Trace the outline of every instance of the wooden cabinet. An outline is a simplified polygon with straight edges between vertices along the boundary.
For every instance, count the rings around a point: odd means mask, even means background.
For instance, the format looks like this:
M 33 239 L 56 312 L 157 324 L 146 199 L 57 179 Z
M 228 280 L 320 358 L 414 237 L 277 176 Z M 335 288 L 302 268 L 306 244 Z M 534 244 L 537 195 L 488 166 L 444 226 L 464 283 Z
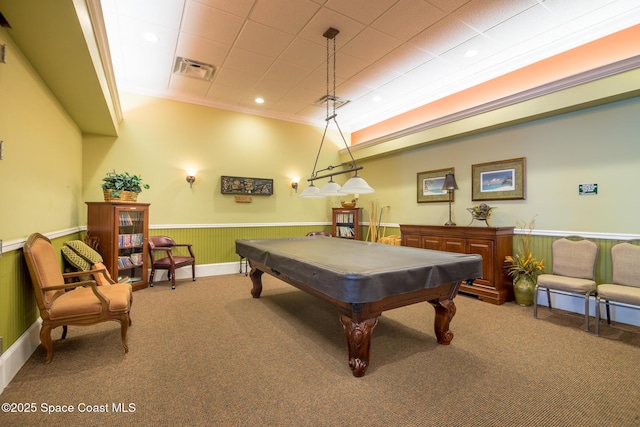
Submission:
M 87 202 L 88 208 L 88 214 L 87 231 L 90 236 L 97 237 L 99 242 L 98 251 L 102 257 L 105 265 L 114 280 L 127 276 L 134 291 L 147 287 L 148 255 L 148 220 L 149 204 L 137 203 Z
M 361 208 L 332 208 L 332 235 L 335 237 L 361 240 L 361 228 L 360 224 L 361 220 Z
M 480 254 L 483 259 L 483 277 L 476 279 L 472 285 L 461 284 L 460 292 L 472 294 L 477 296 L 484 301 L 496 304 L 500 304 L 513 299 L 513 288 L 511 279 L 504 271 L 504 260 L 507 255 L 512 255 L 514 227 L 484 227 L 450 226 L 400 225 L 403 246 L 470 254 Z

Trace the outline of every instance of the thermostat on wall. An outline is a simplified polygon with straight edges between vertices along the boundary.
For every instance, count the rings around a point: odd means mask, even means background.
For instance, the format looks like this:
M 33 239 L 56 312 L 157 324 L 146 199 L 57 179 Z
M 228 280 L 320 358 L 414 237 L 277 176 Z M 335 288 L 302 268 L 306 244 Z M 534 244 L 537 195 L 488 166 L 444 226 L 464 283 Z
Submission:
M 598 186 L 597 182 L 592 184 L 580 184 L 579 187 L 579 195 L 597 195 L 598 193 Z

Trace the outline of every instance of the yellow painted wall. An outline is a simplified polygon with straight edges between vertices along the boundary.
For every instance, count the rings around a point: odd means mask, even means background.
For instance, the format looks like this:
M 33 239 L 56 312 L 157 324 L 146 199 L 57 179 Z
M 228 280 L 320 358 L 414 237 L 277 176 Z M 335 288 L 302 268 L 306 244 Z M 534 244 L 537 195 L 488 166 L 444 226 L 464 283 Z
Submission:
M 0 63 L 0 140 L 4 140 L 4 160 L 0 161 L 1 202 L 0 217 L 0 238 L 6 242 L 14 239 L 23 238 L 35 231 L 47 232 L 77 227 L 79 207 L 81 203 L 82 172 L 82 141 L 80 131 L 50 92 L 15 45 L 4 29 L 0 29 L 0 43 L 8 44 L 6 63 Z
M 5 351 L 39 316 L 21 250 L 7 250 L 16 241 L 21 241 L 34 232 L 49 233 L 54 232 L 64 234 L 67 229 L 72 239 L 79 224 L 80 207 L 83 203 L 81 195 L 82 179 L 82 141 L 80 131 L 50 92 L 13 42 L 4 29 L 0 28 L 0 44 L 7 44 L 7 54 L 6 63 L 0 63 L 0 140 L 4 141 L 4 159 L 0 161 L 0 237 L 3 241 L 5 253 L 0 258 L 0 332 Z M 55 244 L 59 247 L 62 241 L 56 240 Z
M 106 172 L 114 169 L 141 175 L 152 188 L 140 194 L 139 201 L 151 203 L 150 214 L 150 225 L 159 224 L 279 223 L 286 222 L 330 221 L 330 206 L 337 200 L 304 200 L 297 197 L 290 185 L 292 176 L 301 176 L 300 191 L 307 186 L 306 179 L 310 176 L 324 129 L 309 126 L 140 95 L 122 94 L 123 116 L 119 138 L 85 136 L 84 153 L 84 200 L 102 201 L 101 180 Z M 220 179 L 221 175 L 266 178 L 274 179 L 274 194 L 270 196 L 254 196 L 252 203 L 236 203 L 234 196 L 220 194 Z M 338 149 L 335 141 L 341 141 L 338 133 L 330 129 L 321 153 L 319 168 L 338 164 Z M 187 168 L 194 168 L 199 171 L 192 189 L 185 180 Z

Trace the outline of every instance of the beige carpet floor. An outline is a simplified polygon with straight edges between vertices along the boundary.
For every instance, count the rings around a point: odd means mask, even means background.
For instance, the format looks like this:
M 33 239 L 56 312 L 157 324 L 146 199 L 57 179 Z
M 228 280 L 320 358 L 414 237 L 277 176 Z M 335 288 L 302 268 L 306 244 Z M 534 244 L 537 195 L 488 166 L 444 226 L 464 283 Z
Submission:
M 603 321 L 601 338 L 583 331 L 580 315 L 542 308 L 539 319 L 532 319 L 532 307 L 521 307 L 512 302 L 497 307 L 462 294 L 456 298 L 457 312 L 450 326 L 455 336 L 450 346 L 437 345 L 433 329 L 434 310 L 427 302 L 385 312 L 373 333 L 371 364 L 364 378 L 353 377 L 347 363 L 347 350 L 336 308 L 265 274 L 262 298 L 251 299 L 249 278 L 239 274 L 180 281 L 174 291 L 166 281 L 134 294 L 128 355 L 121 350 L 118 323 L 69 328 L 67 340 L 59 341 L 60 329 L 54 332 L 54 359 L 50 365 L 44 365 L 44 351 L 40 346 L 0 396 L 1 403 L 33 404 L 34 413 L 0 413 L 1 426 L 458 426 L 640 426 L 640 328 L 617 324 L 610 328 Z M 52 405 L 69 405 L 75 412 L 43 412 Z

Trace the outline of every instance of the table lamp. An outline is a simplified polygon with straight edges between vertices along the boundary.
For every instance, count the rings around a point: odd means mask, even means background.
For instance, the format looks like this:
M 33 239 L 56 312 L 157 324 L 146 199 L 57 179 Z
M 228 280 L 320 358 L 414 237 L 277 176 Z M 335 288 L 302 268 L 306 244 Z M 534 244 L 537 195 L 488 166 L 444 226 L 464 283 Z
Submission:
M 449 226 L 453 226 L 457 225 L 452 221 L 452 214 L 451 205 L 452 201 L 453 191 L 458 189 L 458 187 L 453 173 L 447 173 L 445 177 L 444 182 L 442 189 L 447 190 L 449 197 L 449 221 L 443 225 Z

